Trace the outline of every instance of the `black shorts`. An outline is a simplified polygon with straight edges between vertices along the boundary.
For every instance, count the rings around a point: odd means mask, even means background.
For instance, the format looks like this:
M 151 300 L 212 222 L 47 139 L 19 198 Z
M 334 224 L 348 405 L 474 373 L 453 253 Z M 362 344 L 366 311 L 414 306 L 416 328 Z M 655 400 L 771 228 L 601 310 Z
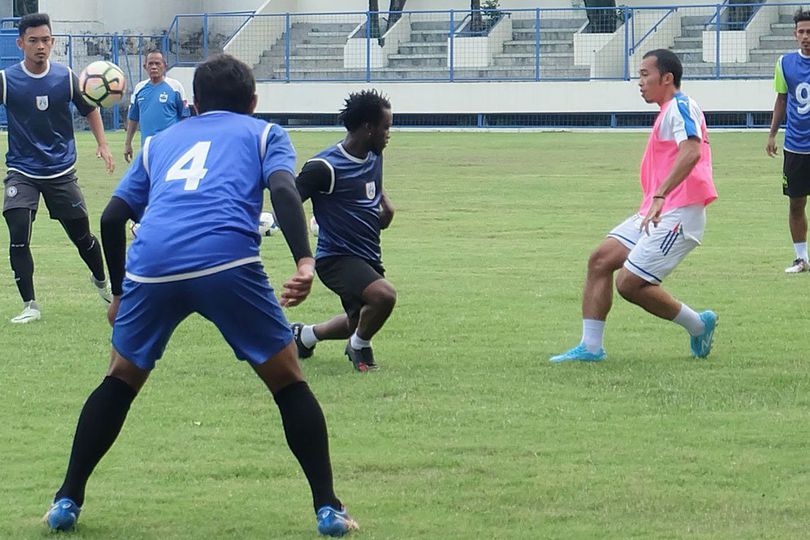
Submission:
M 331 256 L 322 258 L 316 260 L 316 271 L 323 284 L 339 296 L 345 312 L 350 319 L 356 319 L 359 315 L 360 311 L 363 306 L 362 293 L 369 285 L 378 280 L 384 278 L 384 269 L 382 265 L 365 260 L 355 256 Z
M 790 197 L 802 197 L 810 195 L 810 154 L 799 154 L 788 151 L 783 151 L 784 156 L 783 171 L 783 194 Z
M 41 179 L 31 178 L 15 171 L 10 171 L 4 181 L 4 197 L 3 214 L 9 210 L 20 208 L 37 212 L 41 193 L 43 197 L 51 218 L 61 220 L 70 220 L 88 217 L 85 200 L 79 187 L 77 178 L 73 172 L 51 179 Z

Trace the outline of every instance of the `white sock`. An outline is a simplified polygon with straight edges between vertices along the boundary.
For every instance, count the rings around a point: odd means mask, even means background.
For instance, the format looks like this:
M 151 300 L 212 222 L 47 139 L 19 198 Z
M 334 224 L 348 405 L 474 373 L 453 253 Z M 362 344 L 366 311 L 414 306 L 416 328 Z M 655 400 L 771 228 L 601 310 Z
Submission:
M 319 340 L 314 332 L 314 325 L 305 325 L 301 330 L 300 335 L 301 341 L 306 348 L 310 348 L 316 345 Z
M 24 308 L 28 308 L 30 307 L 32 309 L 39 310 L 39 306 L 35 300 L 33 300 L 28 302 L 24 302 Z
M 681 310 L 673 320 L 675 323 L 680 325 L 686 329 L 691 336 L 697 336 L 703 333 L 705 329 L 705 326 L 698 313 L 685 304 L 682 304 Z
M 582 341 L 589 353 L 598 353 L 603 347 L 603 338 L 605 325 L 605 321 L 592 319 L 583 319 L 583 326 Z
M 353 349 L 357 350 L 365 348 L 371 348 L 371 341 L 362 339 L 358 336 L 357 332 L 352 334 L 350 340 L 350 344 Z
M 794 242 L 794 247 L 796 254 L 797 258 L 802 259 L 806 261 L 808 260 L 808 249 L 807 242 Z

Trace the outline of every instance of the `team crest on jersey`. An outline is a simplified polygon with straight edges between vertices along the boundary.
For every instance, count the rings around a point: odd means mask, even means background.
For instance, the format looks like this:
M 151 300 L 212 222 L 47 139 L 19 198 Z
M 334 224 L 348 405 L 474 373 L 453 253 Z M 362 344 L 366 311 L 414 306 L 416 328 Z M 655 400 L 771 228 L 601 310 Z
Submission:
M 161 92 L 159 96 L 159 102 L 161 103 L 165 103 L 168 101 L 168 97 L 169 97 L 167 92 Z
M 376 194 L 376 187 L 375 182 L 371 181 L 373 182 L 367 182 L 366 185 L 366 194 L 368 199 L 374 199 L 374 198 Z
M 43 111 L 47 110 L 49 106 L 49 100 L 47 95 L 43 96 L 36 96 L 36 105 L 38 110 Z
M 15 197 L 17 195 L 18 191 L 16 187 L 17 186 L 12 186 L 8 187 L 6 192 L 8 197 L 11 198 Z

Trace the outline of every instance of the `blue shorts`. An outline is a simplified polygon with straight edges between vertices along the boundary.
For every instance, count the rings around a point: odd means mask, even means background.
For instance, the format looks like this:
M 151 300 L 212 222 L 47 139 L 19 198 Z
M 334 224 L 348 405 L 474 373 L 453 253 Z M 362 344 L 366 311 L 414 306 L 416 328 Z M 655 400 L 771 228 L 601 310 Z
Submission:
M 151 370 L 162 355 L 175 328 L 192 313 L 198 313 L 215 324 L 238 358 L 259 365 L 273 357 L 291 342 L 293 338 L 290 328 L 261 264 L 256 262 L 198 278 L 161 283 L 143 283 L 125 279 L 120 308 L 113 327 L 112 343 L 117 352 L 142 369 Z

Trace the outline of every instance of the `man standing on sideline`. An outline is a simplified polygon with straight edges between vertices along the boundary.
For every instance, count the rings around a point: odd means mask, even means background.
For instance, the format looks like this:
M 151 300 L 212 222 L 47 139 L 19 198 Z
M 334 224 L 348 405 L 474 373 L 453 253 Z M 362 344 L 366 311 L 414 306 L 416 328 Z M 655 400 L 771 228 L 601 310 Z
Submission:
M 359 372 L 377 369 L 370 340 L 382 327 L 392 312 L 396 301 L 396 292 L 391 283 L 384 279 L 380 242 L 380 230 L 389 226 L 395 210 L 383 190 L 382 173 L 382 152 L 388 141 L 393 119 L 390 102 L 373 90 L 350 94 L 339 117 L 349 133 L 343 141 L 325 150 L 306 162 L 296 182 L 302 200 L 311 199 L 315 218 L 319 227 L 316 257 L 316 270 L 321 281 L 340 297 L 345 312 L 321 324 L 311 325 L 296 323 L 292 326 L 300 358 L 310 357 L 317 342 L 323 340 L 349 339 L 344 352 Z
M 265 189 L 269 190 L 278 221 L 298 268 L 284 285 L 280 304 L 292 307 L 304 301 L 310 292 L 314 271 L 303 208 L 294 183 L 295 152 L 284 129 L 251 117 L 256 105 L 255 82 L 251 68 L 230 56 L 220 54 L 196 67 L 193 83 L 196 106 L 202 114 L 146 140 L 142 151 L 122 180 L 102 216 L 102 234 L 114 295 L 108 315 L 113 324 L 112 357 L 106 377 L 88 398 L 79 418 L 65 478 L 45 519 L 52 530 L 73 530 L 84 502 L 86 484 L 92 472 L 118 436 L 131 405 L 160 358 L 175 328 L 192 313 L 199 313 L 217 327 L 239 359 L 246 360 L 272 394 L 278 406 L 288 444 L 310 484 L 319 533 L 339 537 L 358 527 L 334 493 L 326 424 L 320 405 L 302 377 L 291 330 L 261 265 L 257 227 Z M 126 256 L 126 221 L 135 217 L 142 225 Z
M 795 251 L 795 259 L 792 265 L 785 269 L 785 273 L 800 273 L 810 270 L 808 261 L 806 204 L 810 188 L 810 11 L 799 10 L 794 17 L 795 28 L 794 33 L 800 47 L 798 51 L 781 56 L 776 63 L 774 85 L 777 95 L 773 110 L 772 121 L 766 147 L 767 154 L 772 157 L 777 155 L 776 135 L 787 113 L 787 122 L 785 133 L 783 168 L 783 194 L 789 197 L 789 227 Z
M 582 302 L 583 332 L 580 344 L 567 352 L 550 358 L 552 362 L 577 361 L 600 361 L 606 358 L 603 342 L 605 322 L 612 305 L 613 276 L 617 269 L 616 286 L 621 296 L 656 316 L 683 326 L 689 334 L 692 354 L 699 358 L 706 358 L 711 350 L 717 315 L 711 311 L 697 312 L 674 298 L 661 286 L 662 282 L 702 239 L 706 221 L 705 206 L 717 198 L 712 176 L 711 154 L 704 117 L 696 102 L 681 92 L 682 65 L 677 56 L 669 50 L 659 49 L 645 54 L 639 70 L 639 85 L 642 98 L 648 103 L 657 103 L 660 108 L 641 165 L 642 204 L 639 211 L 612 230 L 590 257 Z
M 185 92 L 182 85 L 179 81 L 165 76 L 166 64 L 162 53 L 156 49 L 147 53 L 144 66 L 150 78 L 140 82 L 134 87 L 128 113 L 128 120 L 124 154 L 125 160 L 130 163 L 133 155 L 132 142 L 135 133 L 140 125 L 142 143 L 148 137 L 156 134 L 190 115 Z
M 90 271 L 92 284 L 106 303 L 111 301 L 108 282 L 105 275 L 101 247 L 90 229 L 87 208 L 75 174 L 76 154 L 71 103 L 86 118 L 97 143 L 96 157 L 104 160 L 108 172 L 114 172 L 114 164 L 106 142 L 100 113 L 81 97 L 77 76 L 66 66 L 49 60 L 54 41 L 49 16 L 43 12 L 24 16 L 19 23 L 17 45 L 23 52 L 24 60 L 0 72 L 0 101 L 7 107 L 9 143 L 6 159 L 8 173 L 4 181 L 5 192 L 3 214 L 10 233 L 10 262 L 23 304 L 23 311 L 10 321 L 20 325 L 41 319 L 40 307 L 36 301 L 33 281 L 34 265 L 30 248 L 32 225 L 38 210 L 40 193 L 44 199 L 51 218 L 59 221 Z

